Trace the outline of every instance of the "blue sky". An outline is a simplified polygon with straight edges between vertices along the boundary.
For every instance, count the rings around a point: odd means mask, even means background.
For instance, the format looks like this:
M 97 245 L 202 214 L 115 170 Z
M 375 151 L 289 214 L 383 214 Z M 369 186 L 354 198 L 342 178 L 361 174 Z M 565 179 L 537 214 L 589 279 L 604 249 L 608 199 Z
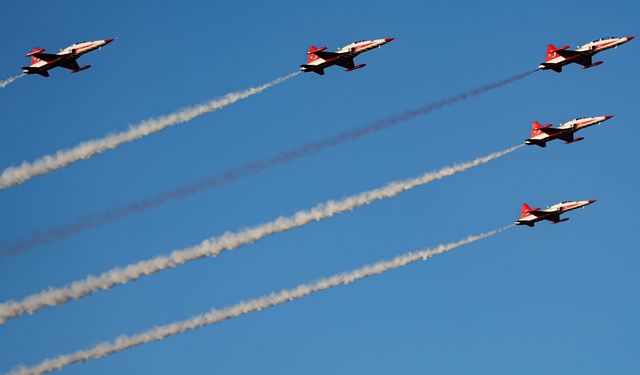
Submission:
M 607 123 L 584 131 L 585 141 L 570 146 L 557 141 L 545 149 L 529 147 L 492 163 L 356 211 L 266 239 L 211 260 L 202 260 L 87 298 L 16 319 L 0 326 L 0 372 L 86 347 L 124 333 L 132 333 L 385 258 L 503 226 L 517 218 L 522 201 L 538 206 L 570 199 L 599 199 L 597 204 L 571 214 L 567 224 L 517 228 L 446 255 L 346 287 L 65 369 L 67 374 L 158 373 L 371 373 L 503 374 L 552 372 L 638 374 L 640 365 L 637 353 L 639 262 L 635 223 L 638 209 L 638 96 L 640 49 L 637 40 L 597 56 L 606 63 L 586 72 L 572 65 L 561 74 L 545 71 L 483 96 L 358 141 L 335 148 L 217 189 L 0 261 L 0 299 L 4 301 L 196 243 L 211 236 L 266 221 L 277 216 L 518 144 L 529 135 L 531 121 L 559 123 L 578 116 L 617 115 Z M 79 60 L 94 67 L 74 75 L 57 68 L 48 79 L 30 75 L 0 90 L 0 168 L 122 129 L 141 120 L 256 85 L 298 69 L 310 44 L 338 47 L 360 39 L 396 37 L 394 42 L 357 58 L 368 67 L 348 74 L 334 67 L 323 77 L 306 74 L 228 108 L 0 192 L 0 242 L 11 243 L 37 231 L 64 225 L 77 218 L 158 193 L 256 159 L 538 66 L 548 43 L 577 45 L 605 36 L 637 35 L 639 2 L 430 2 L 339 2 L 331 3 L 207 1 L 167 4 L 149 1 L 100 3 L 70 2 L 2 5 L 0 80 L 15 74 L 29 61 L 22 55 L 37 45 L 53 52 L 75 41 L 120 37 L 114 43 Z

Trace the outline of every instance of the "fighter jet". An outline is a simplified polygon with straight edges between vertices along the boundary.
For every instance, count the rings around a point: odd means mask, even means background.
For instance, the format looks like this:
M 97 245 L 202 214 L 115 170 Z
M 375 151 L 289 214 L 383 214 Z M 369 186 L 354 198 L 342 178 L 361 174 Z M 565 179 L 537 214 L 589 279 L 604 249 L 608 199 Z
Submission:
M 597 201 L 595 200 L 585 200 L 583 201 L 564 201 L 548 207 L 542 210 L 539 208 L 532 208 L 526 203 L 522 204 L 520 218 L 514 223 L 517 225 L 526 225 L 533 228 L 536 222 L 544 220 L 548 220 L 555 224 L 568 221 L 569 218 L 560 219 L 560 215 L 566 212 L 580 208 L 582 208 Z
M 385 44 L 394 40 L 396 38 L 384 38 L 386 39 L 366 40 L 358 41 L 345 46 L 333 52 L 326 52 L 327 47 L 318 48 L 312 45 L 307 53 L 308 57 L 307 64 L 300 65 L 303 72 L 313 72 L 324 76 L 324 69 L 331 66 L 336 65 L 343 67 L 345 71 L 350 71 L 364 67 L 366 64 L 355 65 L 354 59 L 357 55 L 375 48 L 378 48 Z
M 588 117 L 577 118 L 562 124 L 556 128 L 551 128 L 552 124 L 542 125 L 538 121 L 532 123 L 531 137 L 523 142 L 528 145 L 535 145 L 545 148 L 547 142 L 557 138 L 565 141 L 565 144 L 575 143 L 584 139 L 584 137 L 574 138 L 574 133 L 581 129 L 601 123 L 613 117 L 613 115 L 608 116 Z
M 26 57 L 31 57 L 31 62 L 29 67 L 22 67 L 24 73 L 29 74 L 38 74 L 45 77 L 49 77 L 49 70 L 56 67 L 62 67 L 71 70 L 71 73 L 76 73 L 80 71 L 88 69 L 92 65 L 79 66 L 76 60 L 83 55 L 94 50 L 99 49 L 113 41 L 115 39 L 106 39 L 102 40 L 77 42 L 61 50 L 55 54 L 44 53 L 45 48 L 34 48 L 31 52 L 26 54 Z
M 568 45 L 559 48 L 550 43 L 547 47 L 546 61 L 541 63 L 538 68 L 542 70 L 546 70 L 550 69 L 560 73 L 563 66 L 572 63 L 576 63 L 582 65 L 584 69 L 593 67 L 602 64 L 604 61 L 592 62 L 592 56 L 604 50 L 617 47 L 633 39 L 634 36 L 626 37 L 607 37 L 594 41 L 588 43 L 582 46 L 578 46 L 575 50 L 570 50 Z

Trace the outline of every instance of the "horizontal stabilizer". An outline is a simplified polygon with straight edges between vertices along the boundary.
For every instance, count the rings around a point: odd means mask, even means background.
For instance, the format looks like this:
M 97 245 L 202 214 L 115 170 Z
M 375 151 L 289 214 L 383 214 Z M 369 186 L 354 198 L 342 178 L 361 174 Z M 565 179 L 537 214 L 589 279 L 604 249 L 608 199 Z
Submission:
M 305 64 L 302 64 L 301 67 L 301 71 L 305 72 L 309 72 L 310 71 L 316 73 L 320 75 L 324 75 L 324 69 L 322 68 L 318 68 L 317 66 Z
M 42 53 L 46 50 L 43 48 L 34 48 L 32 52 L 28 53 L 24 56 L 29 57 L 30 57 L 37 54 Z
M 561 51 L 566 50 L 569 48 L 569 45 L 567 45 L 560 47 L 559 48 L 552 45 L 549 45 L 548 51 L 547 52 L 549 53 Z
M 24 73 L 29 74 L 38 74 L 44 77 L 49 77 L 49 74 L 47 70 L 29 67 L 22 67 Z
M 530 227 L 534 227 L 535 223 L 534 221 L 523 221 L 519 220 L 514 223 L 517 225 L 526 225 Z
M 562 66 L 558 65 L 551 65 L 546 68 L 551 69 L 554 71 L 558 73 L 561 73 L 562 71 Z
M 538 69 L 547 70 L 551 69 L 552 70 L 558 73 L 561 73 L 562 71 L 562 66 L 555 63 L 548 63 L 544 62 L 546 63 L 541 63 Z
M 307 53 L 308 54 L 312 54 L 323 51 L 327 49 L 327 46 L 326 46 L 319 48 L 312 46 Z
M 544 141 L 538 141 L 530 140 L 528 144 L 533 144 L 538 146 L 542 148 L 546 148 L 546 142 Z

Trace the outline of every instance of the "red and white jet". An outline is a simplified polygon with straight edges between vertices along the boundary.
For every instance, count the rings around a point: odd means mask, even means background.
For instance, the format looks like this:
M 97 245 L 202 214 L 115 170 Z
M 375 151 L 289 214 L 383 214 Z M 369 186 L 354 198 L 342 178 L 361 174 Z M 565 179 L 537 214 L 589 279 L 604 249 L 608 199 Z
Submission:
M 338 49 L 334 52 L 326 52 L 327 47 L 318 48 L 312 45 L 307 53 L 308 57 L 307 64 L 301 65 L 301 71 L 306 72 L 313 72 L 324 76 L 324 69 L 331 66 L 336 65 L 343 67 L 345 71 L 350 71 L 364 67 L 366 64 L 355 65 L 354 58 L 358 55 L 362 53 L 381 46 L 394 40 L 396 38 L 383 38 L 385 39 L 366 40 L 355 42 Z
M 514 223 L 517 225 L 526 225 L 533 228 L 536 222 L 544 220 L 548 220 L 555 224 L 568 221 L 569 218 L 560 219 L 560 215 L 566 212 L 581 208 L 596 202 L 596 200 L 586 200 L 582 201 L 564 201 L 548 207 L 542 210 L 539 208 L 532 208 L 526 203 L 522 204 L 520 218 Z
M 546 61 L 539 65 L 539 69 L 544 70 L 550 69 L 560 73 L 563 66 L 572 63 L 576 63 L 582 65 L 584 69 L 600 65 L 604 61 L 592 62 L 592 56 L 606 49 L 615 48 L 633 39 L 635 36 L 628 36 L 626 37 L 607 37 L 594 41 L 588 43 L 582 46 L 578 46 L 575 50 L 570 50 L 568 45 L 559 48 L 550 43 L 547 47 Z
M 556 128 L 551 128 L 552 124 L 542 125 L 538 121 L 532 123 L 531 138 L 527 139 L 524 143 L 528 145 L 535 145 L 545 148 L 547 142 L 556 139 L 560 139 L 565 141 L 565 144 L 575 143 L 584 139 L 584 137 L 574 138 L 574 133 L 582 129 L 598 124 L 607 120 L 615 116 L 611 115 L 609 116 L 587 117 L 577 118 L 564 123 Z
M 76 73 L 80 71 L 88 69 L 92 65 L 79 66 L 76 60 L 82 55 L 105 46 L 115 39 L 106 39 L 102 40 L 78 42 L 71 45 L 61 50 L 55 54 L 44 53 L 45 48 L 33 48 L 32 52 L 26 54 L 26 57 L 31 57 L 31 62 L 29 67 L 22 67 L 24 73 L 29 74 L 38 74 L 45 77 L 49 77 L 48 70 L 57 67 L 62 67 L 71 70 L 71 73 Z

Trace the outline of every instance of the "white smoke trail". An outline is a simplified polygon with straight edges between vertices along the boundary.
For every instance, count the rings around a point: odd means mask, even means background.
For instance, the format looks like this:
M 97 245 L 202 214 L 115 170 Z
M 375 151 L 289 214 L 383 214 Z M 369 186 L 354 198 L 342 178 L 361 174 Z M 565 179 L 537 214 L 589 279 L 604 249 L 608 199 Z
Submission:
M 47 289 L 27 297 L 20 301 L 8 301 L 0 304 L 0 324 L 27 313 L 32 313 L 44 307 L 61 304 L 73 299 L 78 299 L 100 290 L 108 289 L 120 284 L 125 284 L 146 275 L 150 275 L 207 256 L 217 256 L 224 250 L 232 250 L 272 234 L 286 231 L 360 207 L 382 199 L 394 197 L 417 186 L 423 185 L 467 170 L 508 154 L 524 146 L 519 145 L 481 157 L 471 161 L 461 163 L 435 171 L 426 173 L 416 178 L 393 182 L 383 187 L 367 191 L 336 201 L 332 200 L 319 204 L 311 209 L 299 211 L 290 216 L 282 216 L 271 221 L 236 232 L 226 232 L 221 237 L 207 239 L 198 245 L 174 251 L 169 254 L 131 264 L 123 268 L 114 268 L 96 276 L 91 275 L 84 279 L 76 281 L 64 287 Z
M 473 235 L 459 241 L 440 245 L 432 249 L 428 249 L 407 253 L 387 261 L 381 261 L 377 263 L 319 280 L 313 283 L 299 285 L 292 289 L 287 289 L 251 300 L 245 301 L 229 307 L 217 310 L 213 309 L 208 312 L 183 321 L 176 322 L 162 326 L 157 326 L 146 331 L 132 336 L 123 335 L 110 342 L 102 342 L 91 348 L 45 360 L 32 367 L 19 367 L 8 375 L 35 375 L 61 369 L 72 364 L 99 358 L 140 345 L 155 341 L 162 340 L 170 336 L 185 332 L 257 311 L 302 298 L 315 293 L 342 285 L 346 285 L 373 275 L 379 274 L 408 265 L 419 260 L 426 260 L 434 256 L 494 235 L 514 225 L 505 227 L 477 235 Z
M 25 76 L 25 74 L 23 73 L 6 79 L 1 81 L 0 82 L 0 88 L 3 88 L 7 86 L 16 80 Z
M 300 74 L 300 72 L 295 72 L 259 86 L 242 91 L 230 93 L 220 98 L 195 106 L 184 109 L 162 117 L 149 119 L 132 126 L 128 130 L 118 133 L 108 135 L 102 138 L 83 142 L 72 148 L 59 150 L 54 154 L 44 156 L 32 162 L 23 161 L 20 165 L 7 167 L 0 175 L 0 189 L 11 187 L 22 183 L 30 178 L 49 173 L 57 169 L 65 167 L 80 160 L 90 158 L 105 151 L 161 131 L 167 128 L 187 122 L 197 117 L 223 108 L 238 101 L 259 93 L 273 86 L 286 81 Z

